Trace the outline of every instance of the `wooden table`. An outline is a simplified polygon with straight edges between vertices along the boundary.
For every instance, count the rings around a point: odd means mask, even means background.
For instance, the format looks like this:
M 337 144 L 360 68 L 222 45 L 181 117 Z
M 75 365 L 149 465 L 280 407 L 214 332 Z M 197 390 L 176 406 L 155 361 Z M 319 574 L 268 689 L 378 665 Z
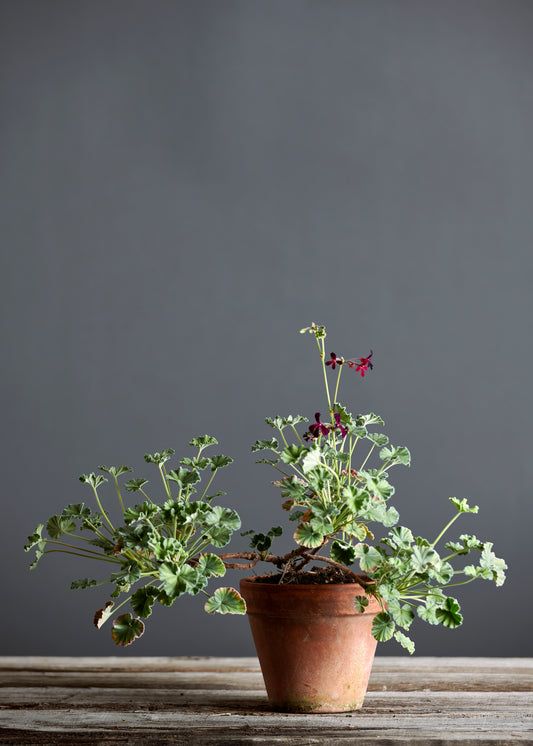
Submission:
M 235 744 L 327 744 L 439 744 L 492 744 L 533 743 L 533 659 L 386 657 L 376 658 L 364 708 L 354 713 L 318 715 L 291 715 L 270 711 L 256 658 L 120 658 L 0 657 L 0 744 L 122 744 L 145 746 L 153 744 L 204 744 L 213 746 Z

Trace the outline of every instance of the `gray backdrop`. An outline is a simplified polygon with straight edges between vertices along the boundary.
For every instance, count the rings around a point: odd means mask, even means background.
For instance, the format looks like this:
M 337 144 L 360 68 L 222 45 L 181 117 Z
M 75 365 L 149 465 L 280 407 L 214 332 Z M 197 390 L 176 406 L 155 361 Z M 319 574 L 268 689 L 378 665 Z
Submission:
M 94 630 L 91 616 L 107 597 L 99 590 L 69 591 L 70 580 L 96 572 L 63 555 L 50 555 L 31 573 L 22 546 L 37 523 L 69 502 L 90 501 L 90 490 L 76 478 L 102 463 L 129 464 L 155 481 L 155 468 L 144 464 L 143 453 L 173 446 L 184 456 L 191 436 L 212 432 L 235 462 L 218 480 L 248 527 L 264 530 L 283 519 L 269 468 L 255 465 L 250 444 L 270 434 L 263 417 L 291 412 L 311 415 L 325 405 L 313 340 L 297 333 L 312 320 L 329 326 L 328 349 L 347 356 L 374 350 L 375 370 L 367 379 L 345 375 L 341 399 L 354 411 L 376 411 L 384 417 L 391 440 L 412 450 L 412 468 L 392 472 L 403 522 L 432 537 L 451 514 L 448 496 L 466 497 L 481 506 L 479 517 L 465 519 L 459 529 L 493 541 L 510 566 L 508 583 L 501 589 L 480 581 L 461 594 L 466 624 L 454 631 L 414 624 L 418 654 L 531 656 L 530 534 L 532 521 L 530 416 L 533 147 L 533 4 L 525 0 L 415 0 L 368 2 L 356 0 L 4 0 L 0 3 L 3 467 L 3 572 L 2 654 L 250 655 L 253 650 L 246 619 L 205 616 L 200 597 L 154 612 L 144 637 L 125 652 L 113 645 L 108 630 Z M 403 652 L 393 641 L 380 647 L 381 655 Z

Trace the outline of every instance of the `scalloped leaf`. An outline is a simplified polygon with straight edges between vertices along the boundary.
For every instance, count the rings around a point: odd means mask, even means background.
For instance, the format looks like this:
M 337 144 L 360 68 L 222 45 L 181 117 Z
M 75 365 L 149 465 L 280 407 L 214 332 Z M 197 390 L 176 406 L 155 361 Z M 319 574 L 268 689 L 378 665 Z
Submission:
M 147 587 L 139 588 L 132 596 L 130 602 L 133 610 L 139 617 L 146 618 L 150 616 L 152 612 L 152 607 L 159 595 L 160 591 L 156 588 L 147 586 Z
M 204 554 L 199 557 L 198 567 L 202 573 L 209 577 L 211 576 L 220 577 L 225 575 L 226 571 L 226 567 L 220 557 L 212 553 Z
M 356 609 L 359 613 L 364 613 L 365 609 L 369 604 L 369 598 L 365 596 L 356 595 L 354 599 L 354 605 Z
M 336 540 L 332 543 L 330 552 L 331 558 L 335 561 L 347 566 L 352 565 L 355 560 L 355 550 L 353 546 L 341 540 Z
M 72 581 L 70 588 L 71 590 L 78 589 L 84 589 L 98 585 L 98 581 L 94 579 L 83 578 L 78 580 Z
M 144 485 L 148 483 L 148 480 L 141 478 L 132 479 L 125 483 L 124 486 L 125 489 L 130 492 L 134 492 L 140 490 Z
M 145 626 L 140 619 L 132 617 L 130 613 L 126 613 L 121 615 L 114 621 L 111 633 L 113 641 L 118 645 L 124 647 L 129 645 L 144 634 Z
M 44 524 L 39 524 L 36 528 L 33 534 L 32 534 L 27 537 L 27 543 L 24 547 L 24 551 L 27 552 L 31 550 L 34 546 L 42 544 L 42 546 L 38 547 L 42 550 L 47 541 L 42 537 L 42 532 L 44 528 Z
M 411 654 L 413 654 L 415 649 L 415 645 L 413 641 L 406 635 L 399 631 L 395 631 L 394 636 L 395 640 Z
M 202 450 L 207 447 L 211 445 L 218 445 L 218 440 L 214 437 L 206 434 L 206 435 L 201 436 L 194 438 L 189 442 L 189 446 L 196 447 L 202 449 Z
M 256 452 L 264 450 L 277 450 L 279 446 L 277 439 L 273 437 L 269 440 L 264 439 L 262 440 L 257 440 L 251 448 L 252 452 Z
M 460 500 L 455 497 L 450 497 L 449 500 L 457 509 L 459 513 L 478 513 L 479 509 L 479 506 L 470 507 L 466 499 L 462 499 Z
M 105 603 L 105 607 L 96 611 L 93 618 L 93 622 L 95 627 L 99 628 L 103 625 L 112 614 L 113 612 L 114 603 L 111 600 Z
M 382 560 L 382 555 L 376 548 L 363 543 L 359 543 L 354 547 L 355 555 L 359 560 L 361 569 L 364 572 L 372 572 Z
M 313 548 L 321 546 L 324 540 L 324 535 L 313 528 L 310 523 L 305 522 L 300 524 L 294 533 L 293 537 L 296 542 L 301 546 Z
M 124 473 L 128 472 L 132 472 L 133 470 L 132 468 L 124 465 L 116 467 L 114 466 L 108 467 L 104 465 L 98 467 L 98 469 L 107 473 L 114 477 L 117 477 Z
M 233 462 L 233 458 L 221 454 L 214 456 L 210 460 L 211 464 L 211 469 L 213 472 L 230 464 Z
M 48 520 L 46 526 L 47 531 L 51 538 L 55 539 L 59 538 L 65 534 L 76 530 L 76 523 L 69 518 L 64 519 L 58 515 L 53 515 Z
M 439 623 L 450 628 L 456 628 L 462 624 L 463 618 L 460 612 L 460 606 L 457 600 L 451 597 L 448 597 L 443 604 L 437 607 L 436 612 L 436 616 Z
M 233 614 L 246 614 L 246 604 L 243 598 L 234 588 L 228 587 L 222 587 L 217 589 L 213 595 L 206 602 L 204 607 L 206 612 L 210 613 Z
M 372 627 L 372 634 L 377 641 L 384 642 L 392 638 L 395 630 L 395 625 L 390 615 L 386 612 L 379 612 L 374 619 Z
M 147 463 L 154 463 L 158 465 L 161 465 L 168 461 L 175 452 L 174 449 L 167 449 L 160 452 L 156 452 L 152 454 L 145 454 L 144 458 Z

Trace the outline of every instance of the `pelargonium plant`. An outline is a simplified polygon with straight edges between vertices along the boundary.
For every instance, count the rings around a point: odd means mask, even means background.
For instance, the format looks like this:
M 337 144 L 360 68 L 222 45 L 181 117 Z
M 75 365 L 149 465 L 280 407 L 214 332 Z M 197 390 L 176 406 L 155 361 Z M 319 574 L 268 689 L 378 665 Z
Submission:
M 110 586 L 110 600 L 94 614 L 94 625 L 99 628 L 129 602 L 134 615 L 128 612 L 115 616 L 111 631 L 115 644 L 127 646 L 143 634 L 145 626 L 142 619 L 149 617 L 156 602 L 170 607 L 181 595 L 203 593 L 208 597 L 204 608 L 211 613 L 245 613 L 245 604 L 239 593 L 231 587 L 220 587 L 211 595 L 204 590 L 210 579 L 224 576 L 226 569 L 223 559 L 213 551 L 228 544 L 234 531 L 241 527 L 241 519 L 235 510 L 217 505 L 216 500 L 223 492 L 208 494 L 217 472 L 232 462 L 232 458 L 222 455 L 206 456 L 204 450 L 218 443 L 214 436 L 204 435 L 190 441 L 189 445 L 196 449 L 194 455 L 180 460 L 176 468 L 168 470 L 166 464 L 176 453 L 171 449 L 145 455 L 145 461 L 157 467 L 162 483 L 163 502 L 155 503 L 147 493 L 147 479 L 141 478 L 131 479 L 120 486 L 119 477 L 133 470 L 127 466 L 99 466 L 101 474 L 93 473 L 81 475 L 79 480 L 91 488 L 97 509 L 92 509 L 83 503 L 70 504 L 58 515 L 51 516 L 45 524 L 40 524 L 29 538 L 24 550 L 36 549 L 35 561 L 29 566 L 33 569 L 44 555 L 59 552 L 99 561 L 111 573 L 103 580 L 85 578 L 72 582 L 71 589 L 83 589 L 95 586 Z M 113 482 L 121 515 L 121 523 L 113 521 L 102 502 L 101 491 L 106 479 L 105 473 Z M 144 501 L 129 507 L 125 507 L 123 491 L 141 494 Z M 204 470 L 210 475 L 201 494 L 197 495 Z
M 375 618 L 372 632 L 377 641 L 387 641 L 393 637 L 410 652 L 414 652 L 414 642 L 401 630 L 408 630 L 416 615 L 427 622 L 454 628 L 462 623 L 459 601 L 446 593 L 448 588 L 467 584 L 478 578 L 493 580 L 498 587 L 504 583 L 507 565 L 492 552 L 493 544 L 466 533 L 440 547 L 444 536 L 462 514 L 478 512 L 478 506 L 470 506 L 465 499 L 449 498 L 454 510 L 451 519 L 433 540 L 414 536 L 410 529 L 399 524 L 399 512 L 390 502 L 395 490 L 389 479 L 389 470 L 398 465 L 410 466 L 410 452 L 405 446 L 392 446 L 384 433 L 374 431 L 374 426 L 384 426 L 382 418 L 374 413 L 352 415 L 337 399 L 342 371 L 347 367 L 362 377 L 373 368 L 372 351 L 364 358 L 343 358 L 332 352 L 326 355 L 324 326 L 314 324 L 300 331 L 315 336 L 325 385 L 327 411 L 315 413 L 312 423 L 301 436 L 296 426 L 309 420 L 300 416 L 277 417 L 265 420 L 278 434 L 269 440 L 258 440 L 253 447 L 254 451 L 269 450 L 273 457 L 258 460 L 281 472 L 281 476 L 274 484 L 282 491 L 282 507 L 296 524 L 294 539 L 299 548 L 282 558 L 263 554 L 261 558 L 276 563 L 282 571 L 280 582 L 304 582 L 302 574 L 310 561 L 321 561 L 339 570 L 347 581 L 356 581 L 381 603 L 382 611 Z M 268 549 L 274 532 L 252 536 L 252 540 L 263 550 Z M 457 565 L 456 559 L 478 552 L 478 563 Z M 355 599 L 362 611 L 368 604 L 368 598 L 361 596 Z M 377 525 L 389 530 L 380 538 L 376 537 Z M 356 562 L 363 574 L 356 574 L 352 568 Z M 327 377 L 330 370 L 335 376 L 331 384 Z M 370 460 L 377 454 L 377 465 Z
M 235 510 L 211 504 L 221 493 L 206 495 L 217 471 L 232 461 L 228 456 L 205 457 L 203 450 L 217 441 L 208 435 L 192 440 L 190 445 L 198 449 L 194 457 L 181 459 L 178 469 L 167 471 L 165 464 L 175 453 L 170 450 L 144 457 L 158 467 L 164 488 L 164 502 L 154 503 L 144 490 L 145 479 L 132 479 L 124 485 L 126 491 L 142 493 L 145 502 L 125 508 L 118 479 L 129 467 L 99 467 L 113 479 L 124 521 L 115 527 L 104 509 L 98 491 L 106 477 L 92 473 L 79 478 L 91 487 L 99 509 L 94 511 L 82 504 L 68 505 L 61 515 L 52 516 L 45 525 L 40 524 L 24 548 L 38 550 L 32 568 L 45 553 L 63 551 L 113 564 L 113 573 L 103 582 L 112 584 L 111 599 L 127 596 L 118 606 L 111 600 L 95 614 L 95 625 L 99 627 L 129 601 L 134 614 L 123 613 L 113 621 L 112 636 L 116 644 L 127 645 L 140 636 L 155 601 L 169 606 L 183 593 L 207 595 L 206 612 L 246 613 L 245 601 L 233 587 L 221 586 L 211 596 L 205 589 L 211 577 L 222 577 L 228 568 L 252 569 L 261 561 L 274 565 L 279 572 L 265 578 L 265 582 L 292 583 L 325 582 L 358 582 L 367 592 L 355 600 L 362 613 L 373 595 L 383 607 L 374 619 L 372 633 L 379 642 L 394 638 L 411 653 L 415 643 L 405 634 L 415 618 L 453 628 L 463 623 L 459 602 L 447 590 L 482 578 L 503 585 L 507 565 L 492 552 L 493 545 L 467 533 L 441 544 L 446 533 L 462 514 L 479 512 L 464 499 L 449 498 L 454 511 L 450 520 L 432 541 L 412 534 L 412 530 L 399 524 L 399 512 L 390 502 L 395 490 L 389 479 L 389 470 L 398 465 L 410 466 L 410 453 L 405 446 L 392 446 L 384 433 L 373 430 L 385 422 L 375 413 L 352 415 L 337 399 L 342 371 L 346 368 L 363 378 L 373 368 L 372 351 L 365 357 L 342 358 L 333 353 L 325 354 L 326 327 L 314 324 L 301 330 L 316 339 L 326 394 L 325 404 L 310 421 L 301 415 L 267 418 L 266 423 L 276 432 L 276 436 L 254 442 L 252 452 L 270 451 L 270 456 L 257 462 L 272 467 L 281 475 L 272 483 L 281 490 L 282 508 L 294 524 L 295 548 L 280 556 L 271 552 L 273 540 L 283 532 L 279 525 L 262 534 L 247 530 L 251 550 L 217 554 L 216 549 L 226 546 L 241 523 Z M 205 469 L 211 470 L 211 477 L 199 498 L 192 499 Z M 73 589 L 103 584 L 86 578 L 73 582 Z M 477 563 L 457 562 L 473 553 L 477 555 Z M 320 572 L 312 562 L 321 562 L 327 572 Z M 379 526 L 386 530 L 377 538 Z

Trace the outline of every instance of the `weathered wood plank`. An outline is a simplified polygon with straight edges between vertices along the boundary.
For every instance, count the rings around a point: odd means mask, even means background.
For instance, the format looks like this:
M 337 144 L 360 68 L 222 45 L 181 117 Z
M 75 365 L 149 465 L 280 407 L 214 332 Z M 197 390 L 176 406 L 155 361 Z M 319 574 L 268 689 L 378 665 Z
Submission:
M 195 689 L 235 689 L 264 690 L 259 664 L 255 658 L 234 659 L 140 658 L 114 658 L 58 659 L 32 658 L 24 661 L 19 658 L 0 658 L 0 687 L 13 686 L 39 686 L 45 683 L 49 686 L 125 687 Z M 533 691 L 533 659 L 486 659 L 466 658 L 448 659 L 391 657 L 375 659 L 368 691 L 394 690 L 402 691 Z
M 0 744 L 90 744 L 101 745 L 202 744 L 206 746 L 237 744 L 283 744 L 287 746 L 354 744 L 427 744 L 433 746 L 533 743 L 533 659 L 453 659 L 381 657 L 375 660 L 370 689 L 362 711 L 332 715 L 290 715 L 270 711 L 256 659 L 200 658 L 32 658 L 0 657 Z

